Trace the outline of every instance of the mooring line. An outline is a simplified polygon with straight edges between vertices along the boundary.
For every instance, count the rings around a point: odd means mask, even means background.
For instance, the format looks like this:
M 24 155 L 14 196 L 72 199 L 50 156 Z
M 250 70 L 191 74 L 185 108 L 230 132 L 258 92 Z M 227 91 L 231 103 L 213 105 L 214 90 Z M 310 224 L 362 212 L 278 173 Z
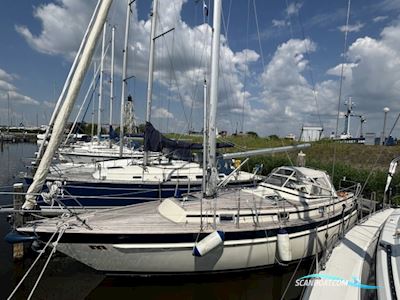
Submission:
M 56 251 L 56 246 L 57 248 L 58 243 L 68 226 L 67 224 L 63 224 L 59 233 L 57 240 L 53 243 L 53 247 L 51 252 L 44 265 L 41 272 L 38 277 L 33 288 L 32 289 L 27 299 L 30 300 L 33 294 L 43 275 L 49 263 L 52 256 Z M 57 231 L 58 231 L 60 227 L 59 227 Z
M 60 234 L 59 235 L 55 243 L 55 245 L 52 252 L 49 257 L 51 257 L 53 252 L 55 249 L 57 244 L 65 230 L 66 229 L 65 224 L 62 224 L 61 226 L 57 227 L 57 229 L 52 235 L 35 260 L 27 271 L 14 289 L 11 293 L 7 299 L 8 300 L 10 300 L 14 295 L 28 275 L 44 253 L 54 237 L 58 232 Z M 35 289 L 48 263 L 47 261 L 36 283 L 35 282 Z M 32 289 L 31 293 L 28 298 L 29 299 L 30 299 L 33 293 L 34 289 Z M 63 227 L 62 231 L 60 231 L 60 227 Z

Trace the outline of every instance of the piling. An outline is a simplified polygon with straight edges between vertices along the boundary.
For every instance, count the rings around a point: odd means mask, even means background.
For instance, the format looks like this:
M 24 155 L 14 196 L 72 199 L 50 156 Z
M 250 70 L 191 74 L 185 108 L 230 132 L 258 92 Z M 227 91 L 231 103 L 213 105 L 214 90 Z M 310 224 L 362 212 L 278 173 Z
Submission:
M 14 214 L 14 221 L 13 225 L 14 229 L 20 227 L 24 224 L 24 218 L 23 214 L 20 213 L 20 211 L 24 202 L 23 191 L 23 183 L 15 183 L 13 186 L 14 193 L 13 202 L 13 207 L 16 212 Z M 13 244 L 13 259 L 15 260 L 19 260 L 23 258 L 24 254 L 24 244 L 22 243 L 16 243 L 18 244 Z

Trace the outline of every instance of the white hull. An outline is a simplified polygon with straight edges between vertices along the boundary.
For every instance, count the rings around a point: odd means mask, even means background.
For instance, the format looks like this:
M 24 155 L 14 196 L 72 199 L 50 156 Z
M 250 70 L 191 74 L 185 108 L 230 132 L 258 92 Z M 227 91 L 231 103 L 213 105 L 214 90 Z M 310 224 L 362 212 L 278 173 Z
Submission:
M 194 243 L 146 244 L 102 244 L 72 243 L 66 244 L 60 243 L 56 249 L 97 270 L 111 272 L 145 274 L 212 272 L 238 270 L 271 266 L 278 262 L 277 253 L 277 236 L 247 240 L 235 240 L 225 241 L 224 245 L 216 248 L 203 257 L 196 257 L 192 255 Z M 289 234 L 293 261 L 316 254 L 316 238 L 315 229 Z M 318 228 L 318 238 L 320 246 L 325 242 L 325 235 L 328 230 L 329 237 L 336 237 L 342 229 L 342 219 L 330 224 L 327 231 L 327 225 Z M 350 227 L 355 223 L 358 212 L 354 211 L 344 219 L 347 219 L 346 228 Z

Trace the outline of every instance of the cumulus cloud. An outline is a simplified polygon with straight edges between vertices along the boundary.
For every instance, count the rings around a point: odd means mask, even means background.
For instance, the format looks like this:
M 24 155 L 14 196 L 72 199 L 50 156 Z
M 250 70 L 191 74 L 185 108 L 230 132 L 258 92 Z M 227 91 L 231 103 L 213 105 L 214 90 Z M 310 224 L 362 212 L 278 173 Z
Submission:
M 14 83 L 18 78 L 18 76 L 10 73 L 0 68 L 0 124 L 5 124 L 7 119 L 11 118 L 11 120 L 22 120 L 23 111 L 27 110 L 32 109 L 32 105 L 35 106 L 39 105 L 39 102 L 31 97 L 20 93 Z M 22 115 L 20 114 L 22 111 Z
M 5 81 L 11 81 L 17 76 L 7 73 L 7 72 L 0 68 L 0 80 Z
M 365 114 L 368 121 L 367 126 L 370 128 L 381 128 L 382 111 L 383 107 L 388 106 L 394 111 L 400 111 L 400 105 L 399 103 L 400 95 L 400 24 L 388 26 L 383 29 L 379 38 L 375 38 L 367 37 L 359 38 L 350 45 L 346 55 L 347 63 L 345 67 L 346 85 L 343 97 L 352 96 L 357 105 L 357 109 L 361 114 Z M 328 70 L 328 74 L 339 75 L 340 64 Z
M 351 81 L 352 77 L 352 68 L 356 67 L 358 65 L 355 63 L 344 63 L 343 65 L 343 77 L 348 80 Z M 338 65 L 334 67 L 329 69 L 328 69 L 326 73 L 330 75 L 339 76 L 341 76 L 342 74 L 342 65 Z
M 155 118 L 161 118 L 165 119 L 168 118 L 172 119 L 174 117 L 173 114 L 166 109 L 161 107 L 153 107 L 152 110 L 152 116 Z
M 28 96 L 22 94 L 18 92 L 17 88 L 15 86 L 11 81 L 15 80 L 18 76 L 11 74 L 0 68 L 0 101 L 11 99 L 9 100 L 11 101 L 22 104 L 31 104 L 36 105 L 40 103 L 36 100 Z
M 280 133 L 285 134 L 300 129 L 301 124 L 318 125 L 318 112 L 323 118 L 325 127 L 334 128 L 339 88 L 339 80 L 341 65 L 329 67 L 325 74 L 334 76 L 326 80 L 317 82 L 313 88 L 306 73 L 311 69 L 307 52 L 318 51 L 317 44 L 311 40 L 291 39 L 279 45 L 261 73 L 252 69 L 253 64 L 259 62 L 259 53 L 250 49 L 231 50 L 226 38 L 222 35 L 219 86 L 218 128 L 222 129 L 236 129 L 238 120 L 244 116 L 246 127 L 264 134 Z M 191 26 L 181 18 L 182 8 L 186 1 L 161 1 L 157 30 L 159 34 L 173 27 L 174 31 L 156 40 L 155 81 L 160 88 L 162 97 L 153 97 L 153 117 L 166 122 L 181 130 L 186 127 L 185 123 L 191 119 L 197 120 L 197 128 L 201 128 L 201 110 L 203 98 L 203 73 L 209 79 L 208 70 L 205 63 L 209 61 L 211 28 L 206 24 Z M 380 111 L 381 105 L 397 107 L 396 99 L 400 99 L 400 61 L 400 25 L 393 25 L 385 28 L 378 39 L 367 37 L 360 38 L 351 44 L 346 54 L 347 62 L 344 66 L 344 77 L 343 98 L 352 95 L 360 110 L 371 111 Z M 34 15 L 42 23 L 42 30 L 37 34 L 33 34 L 32 30 L 22 25 L 16 26 L 17 30 L 34 50 L 51 55 L 60 55 L 71 61 L 78 46 L 96 1 L 59 0 L 54 3 L 42 5 L 35 8 Z M 133 75 L 144 85 L 147 80 L 150 23 L 148 19 L 139 19 L 135 4 L 132 8 L 131 25 L 132 38 L 129 47 L 129 68 L 128 75 Z M 109 20 L 119 28 L 124 28 L 125 1 L 114 1 L 111 16 L 119 16 Z M 302 8 L 302 3 L 291 3 L 286 10 L 286 16 L 295 15 Z M 122 48 L 122 31 L 120 29 L 116 44 L 117 61 L 121 62 Z M 360 31 L 365 24 L 357 23 L 346 28 L 351 32 Z M 12 85 L 11 75 L 2 73 L 0 69 L 0 80 Z M 272 24 L 277 30 L 284 25 L 285 20 L 273 20 Z M 162 99 L 169 99 L 171 106 L 166 109 Z M 376 22 L 384 20 L 378 16 Z M 117 72 L 122 67 L 118 63 Z M 249 85 L 256 88 L 249 90 Z M 315 103 L 318 98 L 319 108 Z M 342 26 L 340 30 L 347 30 Z
M 346 32 L 344 31 L 351 32 L 359 32 L 364 26 L 364 24 L 360 23 L 356 23 L 358 24 L 350 25 L 343 25 L 337 28 L 342 32 Z
M 203 78 L 204 74 L 209 77 L 208 63 L 210 59 L 211 39 L 212 29 L 207 23 L 190 27 L 181 17 L 182 8 L 186 0 L 177 1 L 160 1 L 159 14 L 156 31 L 158 35 L 173 27 L 173 32 L 156 40 L 155 69 L 154 80 L 161 88 L 170 92 L 175 114 L 188 123 L 191 117 L 201 121 L 197 114 L 190 115 L 191 110 L 202 108 L 203 98 Z M 32 34 L 30 29 L 18 25 L 17 30 L 32 48 L 40 52 L 52 55 L 61 55 L 67 59 L 71 60 L 86 27 L 95 4 L 94 0 L 89 1 L 67 0 L 60 0 L 55 3 L 45 4 L 35 8 L 34 15 L 42 23 L 42 30 L 36 35 Z M 259 55 L 255 50 L 243 49 L 236 52 L 229 47 L 226 39 L 222 34 L 221 45 L 219 107 L 219 114 L 231 116 L 243 111 L 244 107 L 248 108 L 249 104 L 246 98 L 249 93 L 244 91 L 242 80 L 249 71 L 249 66 L 259 60 Z M 128 75 L 135 75 L 137 80 L 146 85 L 147 79 L 149 48 L 149 39 L 151 23 L 149 19 L 139 19 L 135 3 L 132 7 L 131 24 L 131 38 L 129 46 L 129 58 Z M 126 1 L 114 1 L 110 14 L 109 22 L 120 28 L 124 28 L 124 18 L 119 17 L 125 15 Z M 122 30 L 117 31 L 116 49 L 122 49 L 123 41 Z M 122 51 L 117 51 L 116 62 L 121 62 Z M 120 74 L 121 64 L 117 63 L 116 72 Z M 162 103 L 157 104 L 161 109 Z M 154 116 L 162 111 L 158 111 Z
M 315 43 L 308 39 L 303 40 L 295 39 L 291 39 L 278 47 L 262 74 L 261 79 L 261 84 L 264 88 L 262 92 L 262 100 L 266 108 L 261 118 L 266 121 L 258 120 L 252 124 L 258 128 L 262 126 L 270 132 L 274 132 L 278 123 L 280 133 L 294 132 L 292 131 L 300 128 L 301 124 L 306 122 L 318 122 L 318 119 L 305 117 L 317 114 L 315 103 L 315 96 L 313 92 L 313 88 L 307 81 L 303 73 L 309 68 L 309 63 L 306 58 L 305 53 L 314 51 L 318 48 Z
M 79 45 L 85 30 L 90 19 L 90 15 L 96 2 L 95 0 L 82 1 L 66 0 L 59 0 L 55 3 L 43 4 L 34 9 L 34 17 L 38 19 L 42 24 L 42 30 L 39 35 L 35 35 L 25 25 L 16 25 L 15 28 L 18 33 L 22 35 L 31 47 L 39 52 L 52 55 L 62 54 L 72 58 Z

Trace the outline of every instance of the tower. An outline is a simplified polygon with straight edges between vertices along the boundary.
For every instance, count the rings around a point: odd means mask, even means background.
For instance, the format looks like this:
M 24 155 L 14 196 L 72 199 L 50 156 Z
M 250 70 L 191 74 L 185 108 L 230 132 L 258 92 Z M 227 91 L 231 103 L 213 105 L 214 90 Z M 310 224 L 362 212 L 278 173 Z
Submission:
M 124 112 L 124 126 L 126 129 L 128 134 L 136 133 L 136 125 L 134 113 L 134 108 L 133 99 L 131 95 L 130 94 L 127 98 L 127 101 L 125 101 Z

